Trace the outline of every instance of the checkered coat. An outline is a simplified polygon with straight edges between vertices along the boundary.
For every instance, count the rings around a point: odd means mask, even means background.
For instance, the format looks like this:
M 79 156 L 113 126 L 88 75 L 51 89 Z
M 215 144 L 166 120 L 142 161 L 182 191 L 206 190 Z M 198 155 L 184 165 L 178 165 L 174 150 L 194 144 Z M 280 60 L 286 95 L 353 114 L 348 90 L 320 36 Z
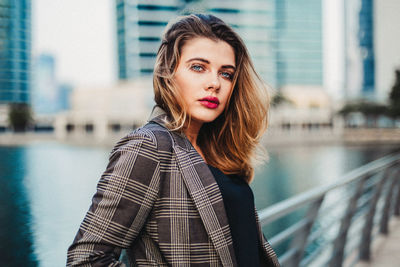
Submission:
M 68 251 L 67 266 L 126 266 L 118 259 L 122 248 L 126 250 L 131 266 L 237 266 L 228 220 L 219 188 L 209 168 L 184 135 L 172 132 L 163 126 L 163 119 L 166 115 L 161 108 L 156 107 L 153 112 L 153 117 L 149 123 L 126 136 L 112 150 L 108 165 L 99 182 L 89 210 L 86 215 L 74 240 Z M 279 266 L 277 258 L 258 226 L 261 261 L 263 266 Z

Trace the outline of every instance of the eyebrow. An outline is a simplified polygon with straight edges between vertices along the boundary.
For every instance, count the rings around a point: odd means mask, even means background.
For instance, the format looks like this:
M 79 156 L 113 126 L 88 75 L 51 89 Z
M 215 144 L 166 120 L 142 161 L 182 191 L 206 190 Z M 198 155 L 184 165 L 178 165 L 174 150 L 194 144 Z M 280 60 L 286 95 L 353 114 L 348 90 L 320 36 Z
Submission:
M 186 61 L 186 63 L 188 63 L 192 61 L 200 61 L 206 63 L 206 64 L 210 64 L 210 61 L 207 60 L 203 58 L 199 58 L 197 56 L 196 58 L 192 58 Z M 232 68 L 230 69 L 236 70 L 235 66 L 231 65 L 224 65 L 220 67 L 223 68 Z

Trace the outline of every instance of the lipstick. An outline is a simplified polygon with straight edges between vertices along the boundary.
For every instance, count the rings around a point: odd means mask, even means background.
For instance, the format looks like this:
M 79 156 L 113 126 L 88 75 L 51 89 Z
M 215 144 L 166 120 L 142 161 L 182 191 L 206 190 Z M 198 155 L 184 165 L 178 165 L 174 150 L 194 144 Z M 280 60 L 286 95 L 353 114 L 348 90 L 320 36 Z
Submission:
M 208 108 L 213 109 L 217 108 L 219 105 L 219 101 L 217 97 L 207 96 L 209 97 L 205 97 L 199 100 L 202 105 Z

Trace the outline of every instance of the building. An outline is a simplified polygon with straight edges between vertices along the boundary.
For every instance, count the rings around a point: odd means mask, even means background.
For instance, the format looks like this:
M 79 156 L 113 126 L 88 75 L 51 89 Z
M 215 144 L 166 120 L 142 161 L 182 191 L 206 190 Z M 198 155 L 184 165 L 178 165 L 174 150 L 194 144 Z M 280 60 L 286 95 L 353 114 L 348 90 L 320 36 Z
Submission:
M 71 85 L 67 84 L 59 84 L 59 83 L 55 74 L 56 68 L 56 60 L 51 54 L 41 54 L 33 59 L 33 77 L 32 82 L 31 103 L 34 121 L 34 131 L 50 131 L 54 130 L 54 124 L 57 113 L 70 109 L 70 97 L 73 89 Z
M 365 96 L 374 96 L 375 84 L 375 67 L 374 60 L 375 62 L 374 49 L 374 32 L 373 25 L 374 17 L 373 0 L 362 0 L 359 15 L 359 33 L 358 31 L 359 42 L 362 58 L 362 70 L 363 78 L 361 86 L 361 94 Z
M 87 87 L 74 89 L 71 95 L 71 106 L 69 110 L 58 113 L 54 124 L 56 136 L 62 140 L 72 140 L 86 142 L 108 142 L 113 143 L 123 136 L 146 122 L 154 105 L 152 83 L 152 79 L 143 78 L 128 82 L 124 81 L 110 87 Z
M 0 104 L 15 103 L 28 103 L 30 99 L 30 66 L 31 44 L 31 0 L 25 0 L 16 1 L 10 0 L 2 0 L 0 3 Z
M 375 95 L 375 66 L 374 43 L 374 8 L 372 0 L 350 0 L 344 2 L 345 23 L 344 28 L 345 41 L 344 52 L 345 63 L 344 66 L 344 98 L 348 100 L 363 98 L 374 100 Z
M 70 106 L 70 96 L 74 87 L 67 83 L 62 83 L 60 84 L 55 75 L 56 67 L 56 62 L 54 57 L 49 54 L 41 54 L 34 59 L 33 81 L 31 97 L 32 108 L 35 115 L 53 115 L 59 111 L 68 110 Z
M 275 63 L 276 61 L 275 40 L 275 5 L 274 1 L 264 0 L 250 0 L 246 1 L 230 0 L 225 1 L 207 1 L 206 12 L 210 13 L 220 18 L 233 27 L 239 34 L 245 42 L 257 71 L 264 80 L 269 84 L 275 86 L 276 84 L 276 72 Z
M 58 111 L 58 104 L 57 83 L 55 75 L 55 60 L 53 56 L 49 54 L 41 54 L 35 58 L 33 64 L 34 68 L 33 77 L 33 82 L 31 98 L 32 108 L 35 115 L 46 115 L 53 114 Z
M 254 62 L 255 67 L 263 79 L 273 87 L 280 88 L 284 86 L 299 85 L 322 86 L 323 82 L 322 49 L 322 9 L 321 0 L 290 0 L 286 1 L 268 0 L 255 0 L 241 1 L 237 0 L 215 1 L 208 0 L 198 1 L 166 0 L 168 1 L 117 0 L 117 20 L 119 79 L 130 79 L 152 73 L 157 51 L 160 44 L 160 38 L 165 27 L 170 20 L 181 14 L 186 14 L 198 12 L 205 12 L 213 14 L 219 17 L 236 29 L 245 41 Z
M 312 89 L 316 86 L 323 87 L 323 53 L 322 26 L 323 22 L 322 13 L 322 0 L 252 0 L 246 1 L 228 0 L 226 1 L 207 1 L 206 11 L 219 17 L 235 28 L 244 40 L 249 51 L 257 71 L 265 81 L 273 87 L 279 90 L 287 87 L 300 89 L 308 86 Z
M 170 20 L 178 15 L 181 4 L 181 0 L 154 0 L 150 1 L 142 0 L 116 0 L 117 33 L 118 61 L 119 71 L 118 69 L 119 80 L 131 79 L 152 74 L 156 56 L 157 50 L 160 44 L 162 32 Z
M 323 87 L 323 54 L 322 31 L 322 0 L 289 0 L 285 1 L 275 0 L 275 29 L 273 41 L 274 52 L 276 55 L 275 67 L 276 77 L 276 82 L 275 87 L 278 88 L 296 86 L 318 86 Z
M 387 100 L 388 96 L 395 81 L 395 70 L 400 68 L 400 25 L 399 21 L 400 7 L 400 1 L 396 0 L 387 0 L 383 1 L 375 0 L 373 4 L 374 8 L 374 18 L 373 22 L 374 34 L 373 39 L 374 45 L 375 67 L 375 84 L 376 98 L 381 101 Z
M 117 24 L 119 79 L 124 80 L 152 74 L 157 52 L 163 31 L 170 20 L 182 14 L 199 13 L 205 12 L 213 14 L 221 18 L 238 31 L 245 41 L 258 71 L 263 78 L 273 84 L 275 79 L 274 67 L 275 57 L 273 51 L 272 36 L 275 31 L 274 26 L 274 1 L 249 0 L 244 2 L 236 0 L 216 1 L 205 0 L 201 1 L 168 0 L 166 1 L 118 0 L 116 5 L 117 13 Z
M 334 125 L 333 121 L 335 116 L 332 106 L 331 99 L 327 93 L 318 86 L 312 87 L 308 85 L 303 87 L 298 86 L 296 87 L 289 87 L 282 89 L 281 93 L 285 96 L 286 101 L 278 105 L 272 106 L 270 111 L 271 113 L 269 131 L 280 133 L 285 130 L 299 130 L 322 129 L 327 129 L 330 131 Z M 301 90 L 301 94 L 299 94 L 299 90 Z
M 58 85 L 58 91 L 59 111 L 63 111 L 68 110 L 71 108 L 71 101 L 70 101 L 73 90 L 73 86 L 70 84 L 66 83 L 62 83 Z

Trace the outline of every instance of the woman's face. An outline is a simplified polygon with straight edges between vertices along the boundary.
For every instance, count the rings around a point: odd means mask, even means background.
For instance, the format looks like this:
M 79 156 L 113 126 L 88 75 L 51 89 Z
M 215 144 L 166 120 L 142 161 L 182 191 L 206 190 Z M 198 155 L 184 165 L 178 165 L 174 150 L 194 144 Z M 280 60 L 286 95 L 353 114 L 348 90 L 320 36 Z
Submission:
M 180 60 L 178 64 L 174 78 L 189 114 L 192 119 L 192 123 L 197 123 L 200 127 L 203 123 L 214 121 L 224 110 L 230 94 L 232 90 L 232 81 L 235 71 L 235 56 L 233 48 L 227 43 L 223 41 L 216 41 L 203 37 L 198 37 L 187 41 L 182 48 Z

